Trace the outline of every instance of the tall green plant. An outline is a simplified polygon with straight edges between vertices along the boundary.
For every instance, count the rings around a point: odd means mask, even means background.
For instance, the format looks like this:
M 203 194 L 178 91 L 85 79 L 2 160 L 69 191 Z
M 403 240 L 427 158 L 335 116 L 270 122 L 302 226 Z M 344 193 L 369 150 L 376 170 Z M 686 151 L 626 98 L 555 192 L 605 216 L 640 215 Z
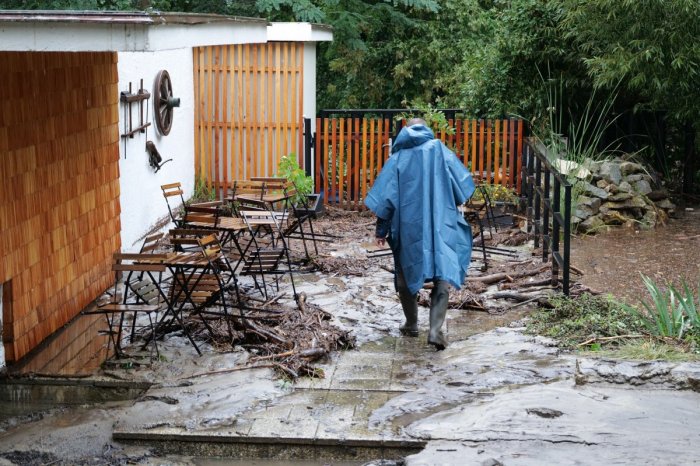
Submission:
M 293 183 L 297 193 L 293 200 L 296 203 L 303 203 L 306 197 L 313 192 L 314 184 L 313 178 L 307 176 L 305 172 L 298 164 L 295 153 L 292 153 L 287 156 L 281 157 L 278 167 L 277 175 L 284 178 L 289 182 Z
M 696 298 L 686 282 L 682 280 L 682 292 L 670 284 L 666 289 L 662 289 L 650 278 L 642 274 L 642 278 L 650 296 L 650 301 L 642 300 L 642 306 L 646 312 L 640 312 L 635 308 L 628 305 L 624 306 L 626 310 L 638 316 L 651 334 L 659 336 L 681 339 L 690 331 L 696 334 L 700 331 L 700 319 L 698 315 L 698 308 L 700 308 L 700 297 Z
M 589 160 L 599 160 L 608 156 L 615 148 L 616 140 L 603 146 L 603 142 L 606 131 L 615 123 L 619 115 L 611 116 L 611 112 L 617 96 L 616 91 L 605 95 L 600 95 L 599 91 L 593 90 L 582 109 L 573 109 L 567 102 L 563 79 L 545 78 L 540 71 L 540 77 L 545 88 L 547 106 L 543 113 L 542 121 L 537 124 L 533 123 L 532 128 L 533 132 L 547 147 L 552 158 L 559 157 L 565 160 L 582 164 Z
M 450 125 L 444 113 L 430 104 L 426 104 L 421 101 L 413 102 L 409 104 L 404 101 L 404 105 L 407 105 L 410 109 L 399 114 L 396 118 L 399 121 L 404 119 L 407 120 L 418 117 L 424 119 L 426 122 L 428 127 L 440 132 L 451 135 L 455 133 L 455 128 Z

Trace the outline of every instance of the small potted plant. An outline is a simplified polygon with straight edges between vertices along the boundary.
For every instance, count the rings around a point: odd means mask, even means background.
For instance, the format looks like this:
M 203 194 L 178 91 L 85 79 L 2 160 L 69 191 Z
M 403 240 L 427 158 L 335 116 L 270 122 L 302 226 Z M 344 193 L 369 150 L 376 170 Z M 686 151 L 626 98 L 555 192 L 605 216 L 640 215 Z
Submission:
M 294 184 L 297 194 L 293 200 L 295 207 L 296 214 L 299 216 L 315 215 L 321 213 L 323 209 L 320 194 L 313 194 L 314 181 L 311 177 L 306 175 L 305 171 L 299 167 L 295 154 L 292 153 L 287 156 L 282 157 L 278 165 L 278 176 L 282 177 Z

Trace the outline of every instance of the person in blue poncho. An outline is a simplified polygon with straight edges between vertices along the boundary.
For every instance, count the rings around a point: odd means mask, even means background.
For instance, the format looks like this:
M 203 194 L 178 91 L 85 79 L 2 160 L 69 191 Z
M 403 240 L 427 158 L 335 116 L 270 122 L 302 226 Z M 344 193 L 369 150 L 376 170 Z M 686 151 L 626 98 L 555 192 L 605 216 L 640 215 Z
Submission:
M 377 217 L 376 240 L 381 247 L 387 240 L 394 253 L 395 265 L 395 283 L 406 320 L 400 328 L 402 335 L 418 337 L 416 296 L 426 282 L 434 282 L 431 294 L 429 344 L 440 350 L 446 349 L 448 343 L 442 329 L 448 307 L 449 285 L 461 288 L 471 258 L 472 236 L 470 227 L 456 207 L 471 198 L 475 188 L 471 175 L 460 160 L 441 141 L 436 139 L 424 120 L 414 117 L 399 133 L 392 146 L 392 154 L 381 171 L 365 200 L 365 204 Z

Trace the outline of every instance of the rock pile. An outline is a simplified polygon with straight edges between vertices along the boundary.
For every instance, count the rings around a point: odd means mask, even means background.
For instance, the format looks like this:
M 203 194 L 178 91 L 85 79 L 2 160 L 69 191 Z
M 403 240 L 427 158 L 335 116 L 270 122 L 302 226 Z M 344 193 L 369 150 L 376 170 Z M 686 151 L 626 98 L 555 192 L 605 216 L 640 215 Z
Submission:
M 675 213 L 676 206 L 671 202 L 667 191 L 658 187 L 646 169 L 640 164 L 619 159 L 594 162 L 589 161 L 581 166 L 573 166 L 569 161 L 564 171 L 579 178 L 574 187 L 572 223 L 575 230 L 584 233 L 593 233 L 609 225 L 623 225 L 644 228 L 652 228 L 658 223 L 662 223 Z

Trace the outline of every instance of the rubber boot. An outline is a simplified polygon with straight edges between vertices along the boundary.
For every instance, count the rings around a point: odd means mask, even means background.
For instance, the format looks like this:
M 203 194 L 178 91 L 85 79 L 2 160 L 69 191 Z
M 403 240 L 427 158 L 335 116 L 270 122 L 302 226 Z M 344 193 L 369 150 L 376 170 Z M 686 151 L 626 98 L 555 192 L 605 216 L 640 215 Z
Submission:
M 449 284 L 441 280 L 436 280 L 431 295 L 430 322 L 430 329 L 428 337 L 428 344 L 435 346 L 436 350 L 441 351 L 445 349 L 448 345 L 447 339 L 442 331 L 442 327 L 446 316 L 449 299 Z
M 419 333 L 417 322 L 417 316 L 418 310 L 415 296 L 408 296 L 406 300 L 400 293 L 401 303 L 406 320 L 404 324 L 399 327 L 400 333 L 405 336 L 418 337 Z
M 418 337 L 419 333 L 417 322 L 418 307 L 416 299 L 418 295 L 411 295 L 405 282 L 403 274 L 399 268 L 397 268 L 396 285 L 398 291 L 401 304 L 406 320 L 404 324 L 399 327 L 400 333 L 405 336 Z

